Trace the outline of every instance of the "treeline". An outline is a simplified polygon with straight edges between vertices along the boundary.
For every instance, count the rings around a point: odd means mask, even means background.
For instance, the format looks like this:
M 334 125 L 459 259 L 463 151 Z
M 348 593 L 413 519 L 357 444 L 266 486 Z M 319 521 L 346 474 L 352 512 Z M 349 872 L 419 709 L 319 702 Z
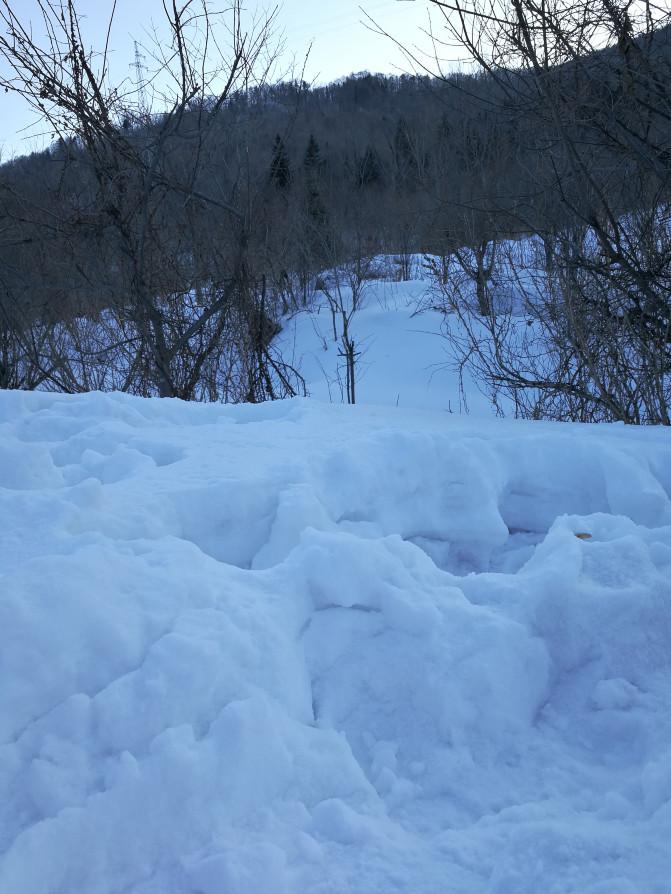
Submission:
M 236 93 L 222 107 L 210 96 L 184 110 L 177 130 L 166 136 L 162 114 L 143 121 L 128 112 L 118 125 L 122 139 L 148 158 L 161 151 L 161 175 L 180 186 L 162 209 L 160 224 L 167 258 L 173 259 L 185 251 L 199 256 L 211 251 L 212 238 L 231 258 L 240 246 L 229 220 L 218 230 L 217 202 L 243 207 L 247 216 L 247 254 L 276 287 L 289 272 L 299 276 L 304 290 L 311 274 L 357 253 L 444 251 L 451 245 L 525 230 L 525 218 L 539 212 L 552 199 L 538 190 L 538 175 L 526 157 L 524 128 L 514 115 L 490 110 L 493 86 L 487 78 L 458 76 L 445 83 L 433 79 L 363 74 L 317 89 L 301 83 L 284 83 Z M 108 245 L 109 228 L 101 211 L 95 160 L 80 137 L 56 140 L 49 150 L 13 160 L 0 168 L 0 211 L 3 223 L 0 263 L 22 303 L 47 307 L 56 314 L 116 301 L 115 244 Z M 118 169 L 129 192 L 138 189 L 131 159 Z M 191 201 L 188 222 L 184 213 L 185 189 L 201 199 L 197 215 Z M 201 152 L 197 180 L 192 177 L 195 154 Z M 167 291 L 171 284 L 158 279 L 156 291 Z M 163 260 L 158 268 L 167 276 Z
M 370 75 L 366 72 L 320 88 L 293 81 L 236 92 L 222 105 L 208 95 L 183 110 L 177 130 L 171 117 L 158 114 L 142 121 L 129 110 L 117 126 L 134 153 L 151 158 L 160 151 L 160 177 L 174 185 L 172 197 L 161 209 L 160 228 L 165 245 L 152 276 L 156 293 L 172 291 L 170 269 L 186 252 L 198 278 L 198 258 L 211 254 L 214 240 L 218 251 L 233 258 L 239 249 L 239 235 L 226 217 L 221 228 L 216 208 L 222 203 L 246 210 L 246 256 L 254 256 L 254 269 L 277 288 L 290 273 L 302 277 L 303 289 L 313 273 L 361 253 L 443 253 L 488 239 L 513 238 L 566 221 L 566 209 L 557 193 L 549 160 L 537 150 L 550 139 L 523 105 L 507 97 L 504 88 L 489 75 L 454 75 L 444 81 L 427 77 Z M 0 246 L 5 289 L 12 290 L 26 307 L 35 305 L 56 315 L 109 305 L 123 286 L 116 242 L 109 243 L 109 226 L 102 208 L 95 160 L 81 138 L 57 139 L 49 150 L 16 159 L 0 167 L 0 211 L 3 237 Z M 617 206 L 626 209 L 639 199 L 640 184 L 633 185 L 621 165 L 598 140 L 589 164 Z M 139 190 L 133 158 L 117 170 L 129 195 Z M 576 95 L 575 118 L 580 119 L 580 85 L 567 84 L 565 90 Z M 198 176 L 193 178 L 194 155 L 200 152 Z M 597 96 L 581 97 L 592 110 Z M 604 107 L 614 98 L 600 95 Z

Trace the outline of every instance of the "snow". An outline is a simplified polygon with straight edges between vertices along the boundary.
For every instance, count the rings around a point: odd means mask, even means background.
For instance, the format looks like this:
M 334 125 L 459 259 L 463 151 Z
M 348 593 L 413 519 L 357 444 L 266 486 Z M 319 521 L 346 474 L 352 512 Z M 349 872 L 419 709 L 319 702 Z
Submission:
M 462 392 L 444 336 L 444 313 L 429 306 L 418 314 L 418 306 L 426 303 L 430 280 L 419 278 L 404 282 L 377 280 L 364 282 L 359 306 L 352 316 L 351 326 L 358 356 L 356 368 L 357 403 L 440 410 L 458 413 L 468 410 L 471 414 L 491 416 L 493 411 L 488 395 L 483 395 L 465 370 L 465 391 Z M 320 400 L 341 402 L 345 393 L 345 369 L 339 340 L 342 332 L 341 321 L 336 317 L 335 338 L 332 316 L 325 297 L 318 291 L 308 312 L 300 312 L 286 322 L 278 343 L 284 357 L 300 370 L 305 378 L 309 395 Z M 342 305 L 348 310 L 352 308 L 351 287 L 341 285 Z M 415 264 L 415 274 L 423 274 L 419 257 Z
M 255 406 L 197 405 L 95 393 L 77 396 L 0 392 L 0 585 L 0 891 L 27 894 L 324 894 L 328 892 L 442 894 L 660 894 L 669 890 L 671 823 L 671 442 L 666 430 L 521 422 L 391 406 L 346 406 L 302 399 Z M 384 368 L 385 339 L 380 334 L 361 388 L 396 403 L 395 358 Z M 402 392 L 431 404 L 439 398 L 416 373 Z M 411 319 L 408 309 L 388 310 L 398 335 Z

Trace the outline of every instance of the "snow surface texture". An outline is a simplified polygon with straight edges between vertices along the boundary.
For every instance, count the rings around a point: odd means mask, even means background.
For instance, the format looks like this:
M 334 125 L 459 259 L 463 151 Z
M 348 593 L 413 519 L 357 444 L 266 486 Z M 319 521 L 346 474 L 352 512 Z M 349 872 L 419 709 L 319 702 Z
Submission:
M 253 406 L 192 405 L 118 395 L 71 395 L 0 393 L 0 571 L 0 892 L 15 894 L 384 894 L 395 891 L 417 894 L 662 894 L 671 884 L 671 445 L 667 431 L 468 419 L 444 413 L 324 405 L 304 400 Z

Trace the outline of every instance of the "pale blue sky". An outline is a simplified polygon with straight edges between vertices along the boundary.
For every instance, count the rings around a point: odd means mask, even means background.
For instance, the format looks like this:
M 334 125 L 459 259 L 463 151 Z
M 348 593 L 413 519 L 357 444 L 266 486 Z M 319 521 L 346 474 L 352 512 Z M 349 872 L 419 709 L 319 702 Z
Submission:
M 410 71 L 410 65 L 392 41 L 374 34 L 363 25 L 364 9 L 383 27 L 408 45 L 428 45 L 420 30 L 428 24 L 428 0 L 307 0 L 286 0 L 278 5 L 277 28 L 284 33 L 285 55 L 277 70 L 279 74 L 288 71 L 294 58 L 296 75 L 300 72 L 308 47 L 312 44 L 305 79 L 324 83 L 357 71 L 388 72 Z M 159 27 L 163 22 L 162 0 L 117 0 L 117 9 L 110 44 L 113 54 L 113 74 L 119 80 L 131 74 L 130 65 L 133 60 L 133 39 L 146 42 L 152 21 Z M 3 158 L 40 148 L 45 144 L 45 137 L 38 134 L 43 130 L 18 98 L 3 93 L 0 97 L 0 146 Z M 85 18 L 85 34 L 89 43 L 99 47 L 103 41 L 112 0 L 80 0 L 78 7 Z M 34 7 L 34 0 L 13 0 L 13 8 L 29 18 Z M 259 3 L 257 9 L 272 8 L 272 4 Z M 256 0 L 250 0 L 252 10 Z

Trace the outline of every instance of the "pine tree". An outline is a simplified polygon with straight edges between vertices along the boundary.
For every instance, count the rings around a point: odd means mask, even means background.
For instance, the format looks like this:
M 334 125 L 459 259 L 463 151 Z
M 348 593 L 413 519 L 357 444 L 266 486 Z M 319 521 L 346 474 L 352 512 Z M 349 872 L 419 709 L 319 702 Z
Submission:
M 417 158 L 410 137 L 408 123 L 401 116 L 398 120 L 394 138 L 394 157 L 396 169 L 396 184 L 398 189 L 402 191 L 411 191 L 417 188 L 419 177 Z
M 449 143 L 452 136 L 452 124 L 450 120 L 450 116 L 445 112 L 443 112 L 440 119 L 437 130 L 437 137 L 438 141 L 441 146 L 447 146 Z
M 303 165 L 305 174 L 306 198 L 306 210 L 309 218 L 314 225 L 321 227 L 326 221 L 327 215 L 325 206 L 321 196 L 320 185 L 320 180 L 323 167 L 319 146 L 313 135 L 311 133 L 304 157 Z
M 368 187 L 376 185 L 382 185 L 383 180 L 382 167 L 379 157 L 374 147 L 368 145 L 363 155 L 358 161 L 356 172 L 356 185 L 360 188 Z
M 279 134 L 277 134 L 273 145 L 273 152 L 270 170 L 270 180 L 278 190 L 287 190 L 291 183 L 292 177 L 289 159 L 284 142 Z
M 323 164 L 319 146 L 313 134 L 311 133 L 305 153 L 303 165 L 307 175 L 314 176 L 319 174 Z

